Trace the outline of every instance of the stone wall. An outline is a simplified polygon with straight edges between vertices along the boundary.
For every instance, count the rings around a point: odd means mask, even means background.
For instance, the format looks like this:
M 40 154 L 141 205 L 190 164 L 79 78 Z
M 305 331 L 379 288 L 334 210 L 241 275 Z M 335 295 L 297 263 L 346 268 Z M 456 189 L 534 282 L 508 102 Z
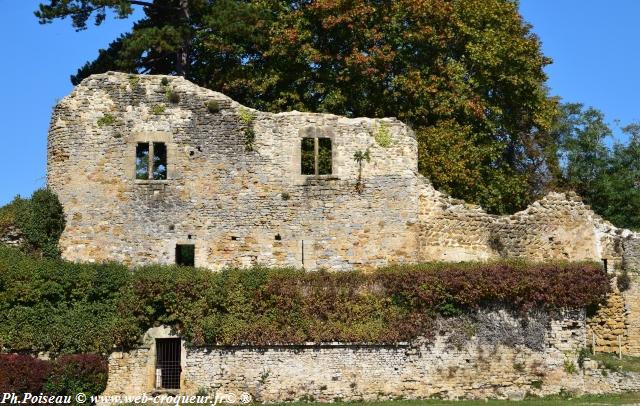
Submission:
M 234 393 L 248 392 L 259 401 L 271 402 L 306 399 L 319 401 L 441 397 L 449 399 L 466 398 L 506 398 L 519 399 L 528 394 L 547 395 L 561 392 L 584 393 L 590 390 L 585 385 L 585 375 L 577 365 L 578 350 L 585 345 L 586 319 L 583 311 L 567 311 L 552 316 L 541 333 L 541 343 L 534 345 L 525 345 L 504 337 L 519 331 L 522 321 L 500 310 L 484 313 L 500 323 L 501 335 L 497 338 L 488 338 L 479 332 L 470 334 L 462 340 L 455 336 L 460 331 L 441 329 L 432 340 L 423 339 L 391 346 L 334 344 L 294 346 L 185 348 L 181 393 L 195 393 L 199 391 Z M 153 392 L 153 342 L 147 340 L 146 347 L 126 354 L 118 353 L 111 354 L 109 382 L 105 395 L 126 394 L 133 395 Z
M 534 260 L 565 259 L 607 260 L 612 267 L 640 262 L 640 238 L 634 233 L 616 228 L 593 213 L 575 194 L 552 193 L 512 216 L 492 216 L 479 207 L 446 196 L 434 189 L 417 171 L 417 142 L 411 129 L 395 119 L 349 119 L 332 115 L 293 112 L 273 114 L 247 109 L 222 94 L 198 87 L 179 77 L 131 75 L 111 72 L 87 78 L 56 106 L 51 122 L 48 151 L 48 185 L 57 193 L 65 209 L 67 225 L 60 242 L 64 258 L 76 261 L 119 261 L 131 265 L 175 262 L 175 244 L 195 244 L 196 265 L 217 269 L 227 266 L 276 265 L 342 270 L 375 267 L 395 263 L 441 260 L 478 260 L 502 257 L 518 257 Z M 137 142 L 155 142 L 167 144 L 168 171 L 167 180 L 135 180 L 135 150 Z M 306 137 L 324 137 L 332 139 L 332 174 L 324 176 L 301 176 L 301 140 Z M 391 144 L 383 146 L 375 139 L 381 130 L 389 133 Z M 370 160 L 357 164 L 353 154 L 369 150 Z M 216 101 L 221 111 L 209 112 L 206 102 Z M 176 104 L 168 100 L 167 89 L 180 96 Z M 247 149 L 247 130 L 256 136 Z
M 332 115 L 291 112 L 274 115 L 247 109 L 221 94 L 198 87 L 181 78 L 167 77 L 171 84 L 164 86 L 160 76 L 131 76 L 115 73 L 91 76 L 58 104 L 52 118 L 48 150 L 48 185 L 60 196 L 68 223 L 60 241 L 63 257 L 76 261 L 114 260 L 127 264 L 174 263 L 176 243 L 195 243 L 196 265 L 216 269 L 226 266 L 283 265 L 338 269 L 381 266 L 391 262 L 416 262 L 417 256 L 415 229 L 417 214 L 416 174 L 417 146 L 413 131 L 395 119 L 349 119 Z M 135 180 L 135 149 L 138 142 L 165 142 L 168 149 L 168 180 Z M 301 176 L 300 150 L 303 137 L 326 137 L 332 139 L 332 176 Z M 370 160 L 362 162 L 362 190 L 356 190 L 360 170 L 353 153 L 369 150 Z M 374 139 L 381 127 L 391 136 L 391 145 L 382 148 Z M 179 103 L 168 102 L 165 92 L 168 87 L 180 96 Z M 247 126 L 256 133 L 252 148 L 247 148 Z M 204 104 L 216 100 L 221 110 L 212 114 Z M 256 117 L 249 125 L 241 117 L 248 114 Z M 104 116 L 113 121 L 105 124 Z

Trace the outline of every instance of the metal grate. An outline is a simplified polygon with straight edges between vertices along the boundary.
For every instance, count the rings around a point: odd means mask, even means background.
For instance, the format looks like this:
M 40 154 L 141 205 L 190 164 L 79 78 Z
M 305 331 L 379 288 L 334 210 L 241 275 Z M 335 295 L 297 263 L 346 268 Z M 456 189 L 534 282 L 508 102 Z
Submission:
M 178 338 L 170 338 L 166 339 L 156 339 L 156 369 L 159 373 L 157 386 L 162 389 L 180 389 L 181 357 L 181 340 Z

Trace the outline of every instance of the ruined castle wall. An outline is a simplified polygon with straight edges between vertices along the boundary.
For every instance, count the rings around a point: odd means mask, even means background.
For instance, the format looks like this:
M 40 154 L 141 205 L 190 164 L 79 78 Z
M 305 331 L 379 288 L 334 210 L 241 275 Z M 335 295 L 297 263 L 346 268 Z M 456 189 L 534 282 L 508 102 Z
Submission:
M 346 269 L 375 267 L 387 264 L 439 260 L 454 261 L 517 257 L 533 260 L 608 260 L 611 267 L 619 267 L 624 256 L 629 265 L 640 261 L 640 240 L 633 233 L 617 229 L 597 216 L 574 194 L 551 193 L 522 211 L 510 216 L 489 215 L 482 208 L 442 195 L 417 173 L 417 142 L 411 130 L 395 119 L 349 119 L 332 115 L 293 112 L 273 114 L 247 109 L 223 95 L 197 86 L 181 78 L 122 74 L 112 72 L 88 78 L 55 108 L 49 136 L 48 185 L 59 194 L 68 222 L 60 243 L 64 258 L 76 261 L 116 260 L 127 264 L 174 263 L 176 244 L 196 244 L 196 265 L 218 270 L 224 266 L 283 265 L 312 268 Z M 168 148 L 168 180 L 135 180 L 135 149 L 138 142 L 165 142 Z M 306 137 L 324 137 L 332 139 L 332 176 L 301 176 L 301 140 Z M 368 151 L 370 158 L 359 165 L 353 154 Z M 216 100 L 221 111 L 210 112 L 205 103 Z M 176 104 L 167 99 L 168 89 L 180 96 Z M 376 139 L 383 131 L 391 140 L 390 146 Z
M 474 334 L 460 341 L 460 331 L 440 331 L 433 340 L 418 339 L 414 342 L 388 346 L 347 344 L 304 345 L 300 346 L 186 348 L 181 393 L 195 393 L 202 390 L 240 395 L 244 391 L 259 401 L 273 402 L 303 399 L 325 401 L 343 400 L 347 401 L 404 398 L 505 398 L 520 399 L 528 393 L 539 395 L 557 394 L 561 391 L 580 393 L 587 391 L 577 361 L 578 350 L 585 345 L 585 316 L 583 311 L 566 311 L 552 318 L 541 335 L 539 350 L 519 344 L 509 344 L 506 336 L 499 338 L 505 342 L 488 342 Z M 135 386 L 128 375 L 142 372 L 131 365 L 148 365 L 149 352 L 138 351 L 127 355 L 111 354 L 109 382 L 105 395 L 124 394 L 134 395 L 153 391 L 153 383 L 147 380 L 144 384 L 138 376 Z M 519 324 L 519 320 L 499 312 L 490 314 L 502 322 L 502 333 Z
M 438 260 L 458 261 L 463 260 L 494 259 L 502 257 L 519 258 L 535 261 L 562 260 L 589 260 L 600 261 L 606 258 L 611 269 L 621 266 L 623 256 L 622 237 L 621 231 L 600 218 L 573 193 L 550 193 L 524 210 L 508 216 L 497 216 L 488 214 L 480 207 L 446 196 L 432 188 L 425 179 L 420 179 L 419 244 L 421 261 Z M 628 248 L 626 256 L 630 258 L 640 258 L 636 252 Z M 627 239 L 630 248 L 635 240 Z
M 338 269 L 380 266 L 391 262 L 415 262 L 417 258 L 415 227 L 417 220 L 418 197 L 416 193 L 417 145 L 413 132 L 397 120 L 348 119 L 332 115 L 291 112 L 271 114 L 246 109 L 221 94 L 200 88 L 181 78 L 170 78 L 169 86 L 163 86 L 159 76 L 130 76 L 114 72 L 88 78 L 57 106 L 52 119 L 49 141 L 48 184 L 59 196 L 65 210 L 67 225 L 60 242 L 64 258 L 76 261 L 116 260 L 126 264 L 173 263 L 176 243 L 195 243 L 196 265 L 217 269 L 226 266 L 283 265 Z M 300 175 L 300 142 L 307 135 L 332 138 L 333 174 L 319 178 Z M 166 142 L 168 149 L 168 180 L 135 180 L 135 143 L 148 141 Z M 355 152 L 369 149 L 370 160 L 362 163 L 362 188 L 358 191 L 359 166 L 353 158 Z M 375 134 L 382 126 L 387 130 L 393 142 L 386 148 L 376 143 Z M 256 132 L 252 148 L 247 148 L 246 130 L 249 125 Z M 209 112 L 204 102 L 216 100 L 221 109 L 217 114 Z M 178 103 L 169 102 L 165 93 L 168 87 L 181 97 Z M 248 126 L 241 118 L 243 111 L 256 117 Z M 105 124 L 103 117 L 114 118 Z

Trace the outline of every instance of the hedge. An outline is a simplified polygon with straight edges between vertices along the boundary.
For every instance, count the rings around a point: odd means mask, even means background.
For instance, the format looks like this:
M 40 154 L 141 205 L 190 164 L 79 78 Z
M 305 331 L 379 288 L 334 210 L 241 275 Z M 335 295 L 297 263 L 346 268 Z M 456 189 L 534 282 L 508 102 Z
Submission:
M 0 393 L 13 393 L 20 397 L 26 393 L 30 393 L 36 396 L 40 394 L 59 396 L 69 395 L 73 396 L 81 392 L 89 396 L 102 393 L 106 388 L 108 373 L 108 363 L 104 357 L 93 354 L 64 355 L 54 360 L 41 360 L 27 354 L 0 354 Z
M 60 260 L 39 260 L 9 248 L 0 248 L 0 346 L 15 351 L 51 351 L 55 353 L 95 352 L 106 353 L 118 348 L 133 347 L 147 328 L 161 324 L 174 326 L 190 344 L 252 345 L 293 344 L 308 342 L 349 342 L 394 343 L 430 333 L 433 320 L 437 315 L 452 316 L 492 304 L 499 304 L 523 313 L 533 309 L 581 308 L 602 300 L 610 289 L 609 279 L 599 264 L 586 262 L 535 264 L 518 262 L 446 263 L 388 267 L 372 272 L 314 272 L 285 268 L 228 269 L 221 272 L 172 266 L 149 266 L 130 270 L 119 264 L 76 264 Z

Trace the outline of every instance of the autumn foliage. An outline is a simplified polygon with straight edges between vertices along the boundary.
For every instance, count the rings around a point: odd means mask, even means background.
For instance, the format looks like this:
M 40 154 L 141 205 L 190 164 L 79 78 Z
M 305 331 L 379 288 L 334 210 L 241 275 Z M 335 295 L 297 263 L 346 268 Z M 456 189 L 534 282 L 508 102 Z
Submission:
M 530 310 L 572 308 L 581 308 L 600 301 L 609 290 L 609 280 L 600 265 L 592 263 L 565 263 L 531 264 L 516 262 L 461 263 L 441 263 L 417 265 L 399 265 L 370 272 L 313 272 L 284 268 L 227 269 L 221 272 L 174 266 L 148 266 L 130 270 L 119 264 L 94 265 L 35 259 L 8 248 L 0 248 L 0 347 L 17 351 L 50 351 L 54 353 L 109 352 L 115 348 L 133 347 L 149 327 L 161 324 L 173 326 L 192 344 L 263 345 L 280 343 L 337 342 L 393 343 L 433 334 L 432 323 L 436 317 L 458 315 L 491 306 L 498 305 L 524 315 Z

